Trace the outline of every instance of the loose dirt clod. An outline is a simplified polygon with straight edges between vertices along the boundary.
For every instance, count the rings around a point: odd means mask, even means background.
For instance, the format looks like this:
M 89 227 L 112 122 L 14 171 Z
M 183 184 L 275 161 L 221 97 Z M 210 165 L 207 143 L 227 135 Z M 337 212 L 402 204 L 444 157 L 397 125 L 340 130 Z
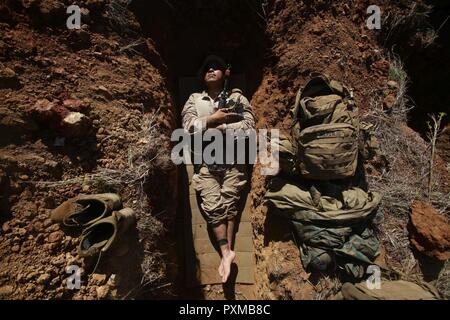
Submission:
M 421 201 L 414 201 L 411 206 L 410 237 L 411 244 L 420 252 L 426 255 L 437 259 L 443 261 L 450 259 L 450 225 L 447 219 L 444 215 L 440 214 L 430 205 Z

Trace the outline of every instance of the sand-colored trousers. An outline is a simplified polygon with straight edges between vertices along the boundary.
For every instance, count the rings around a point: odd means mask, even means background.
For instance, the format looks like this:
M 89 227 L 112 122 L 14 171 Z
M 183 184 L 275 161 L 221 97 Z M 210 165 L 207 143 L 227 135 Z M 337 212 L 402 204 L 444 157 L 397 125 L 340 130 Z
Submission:
M 193 187 L 199 194 L 202 201 L 201 207 L 205 214 L 208 224 L 214 226 L 232 219 L 238 214 L 238 206 L 241 193 L 247 182 L 247 173 L 245 165 L 236 165 L 220 173 L 214 172 L 210 172 L 206 166 L 202 166 L 198 173 L 194 174 L 192 179 Z

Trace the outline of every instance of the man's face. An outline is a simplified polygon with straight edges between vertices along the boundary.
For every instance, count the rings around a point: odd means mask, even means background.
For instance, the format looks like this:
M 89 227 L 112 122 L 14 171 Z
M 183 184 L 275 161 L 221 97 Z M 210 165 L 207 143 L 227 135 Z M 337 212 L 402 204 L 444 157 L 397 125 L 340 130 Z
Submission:
M 223 71 L 213 64 L 206 67 L 206 72 L 204 76 L 204 80 L 206 84 L 220 83 L 224 81 L 223 80 L 224 75 Z

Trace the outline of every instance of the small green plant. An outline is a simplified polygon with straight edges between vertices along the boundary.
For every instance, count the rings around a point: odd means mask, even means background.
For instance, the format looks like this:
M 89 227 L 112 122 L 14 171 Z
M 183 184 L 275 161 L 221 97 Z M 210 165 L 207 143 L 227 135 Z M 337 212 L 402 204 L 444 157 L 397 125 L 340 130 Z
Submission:
M 396 101 L 394 106 L 392 109 L 392 117 L 400 121 L 406 121 L 408 112 L 412 108 L 408 104 L 408 97 L 406 93 L 408 86 L 408 82 L 409 82 L 407 73 L 404 69 L 403 63 L 397 55 L 391 54 L 388 58 L 389 63 L 388 80 L 395 81 L 398 85 L 398 90 L 396 96 Z
M 407 82 L 408 78 L 406 71 L 404 69 L 403 64 L 399 58 L 395 56 L 391 59 L 390 60 L 389 72 L 388 76 L 389 80 L 391 80 L 395 81 L 399 84 L 400 88 L 403 84 L 405 87 Z
M 430 142 L 431 146 L 431 152 L 429 168 L 429 172 L 428 193 L 428 197 L 429 201 L 432 191 L 432 187 L 434 182 L 433 178 L 434 170 L 434 162 L 436 147 L 436 140 L 439 135 L 441 126 L 442 119 L 446 114 L 442 112 L 437 115 L 433 114 L 429 116 L 433 122 L 427 121 L 428 130 L 427 136 Z

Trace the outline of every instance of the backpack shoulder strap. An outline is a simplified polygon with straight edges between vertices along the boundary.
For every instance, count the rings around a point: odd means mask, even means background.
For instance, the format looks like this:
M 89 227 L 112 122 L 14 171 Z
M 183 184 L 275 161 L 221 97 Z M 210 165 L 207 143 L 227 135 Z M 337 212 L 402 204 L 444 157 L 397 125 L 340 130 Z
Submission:
M 295 101 L 294 105 L 291 109 L 291 112 L 294 124 L 299 120 L 298 115 L 298 114 L 300 107 L 300 103 L 302 91 L 302 88 L 300 88 L 297 92 Z

